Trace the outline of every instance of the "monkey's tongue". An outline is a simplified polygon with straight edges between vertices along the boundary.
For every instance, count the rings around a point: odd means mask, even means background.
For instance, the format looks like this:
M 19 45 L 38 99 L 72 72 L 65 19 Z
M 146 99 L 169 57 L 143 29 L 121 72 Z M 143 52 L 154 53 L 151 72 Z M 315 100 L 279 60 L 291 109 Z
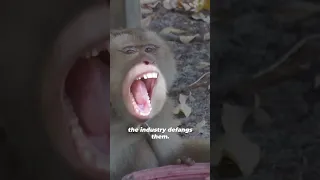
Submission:
M 142 80 L 135 80 L 131 86 L 131 92 L 135 100 L 135 102 L 137 106 L 138 107 L 140 112 L 147 113 L 149 113 L 151 110 L 150 99 L 146 85 Z
M 68 76 L 66 84 L 66 92 L 71 100 L 74 110 L 76 114 L 79 119 L 79 123 L 88 135 L 96 136 L 105 135 L 109 135 L 109 111 L 110 107 L 109 98 L 109 71 L 110 71 L 109 67 L 105 64 L 98 58 L 92 58 L 90 59 L 80 59 L 71 70 Z

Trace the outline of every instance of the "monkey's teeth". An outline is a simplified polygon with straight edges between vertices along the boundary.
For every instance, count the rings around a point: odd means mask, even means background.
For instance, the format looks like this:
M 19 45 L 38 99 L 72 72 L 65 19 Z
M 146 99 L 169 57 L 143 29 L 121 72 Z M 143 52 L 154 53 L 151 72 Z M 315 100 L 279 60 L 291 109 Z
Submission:
M 109 41 L 107 41 L 92 49 L 85 52 L 82 57 L 87 58 L 85 59 L 89 59 L 93 57 L 97 57 L 100 53 L 100 52 L 108 50 L 106 51 L 109 51 Z
M 158 77 L 158 73 L 152 72 L 154 73 L 147 73 L 135 79 L 137 80 L 144 79 L 153 78 L 157 78 Z

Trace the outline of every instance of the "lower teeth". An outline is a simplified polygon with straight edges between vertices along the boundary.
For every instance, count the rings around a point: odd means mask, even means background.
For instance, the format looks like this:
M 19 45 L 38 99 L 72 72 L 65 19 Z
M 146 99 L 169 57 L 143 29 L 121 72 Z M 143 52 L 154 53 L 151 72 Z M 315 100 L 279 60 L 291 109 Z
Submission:
M 149 111 L 145 113 L 140 110 L 145 108 L 145 105 L 144 104 L 140 104 L 138 105 L 135 100 L 135 98 L 134 98 L 132 93 L 130 93 L 130 97 L 132 102 L 132 104 L 136 112 L 137 113 L 142 116 L 148 116 L 151 112 L 152 108 L 151 106 L 151 102 L 149 98 L 149 95 L 148 97 L 147 106 L 149 107 Z

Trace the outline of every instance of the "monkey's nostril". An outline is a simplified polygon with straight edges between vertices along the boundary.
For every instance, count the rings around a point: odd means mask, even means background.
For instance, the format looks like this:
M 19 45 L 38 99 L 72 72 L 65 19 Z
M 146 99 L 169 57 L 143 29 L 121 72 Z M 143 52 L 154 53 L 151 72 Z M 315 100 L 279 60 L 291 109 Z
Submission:
M 143 61 L 144 64 L 149 65 L 150 62 L 148 61 Z

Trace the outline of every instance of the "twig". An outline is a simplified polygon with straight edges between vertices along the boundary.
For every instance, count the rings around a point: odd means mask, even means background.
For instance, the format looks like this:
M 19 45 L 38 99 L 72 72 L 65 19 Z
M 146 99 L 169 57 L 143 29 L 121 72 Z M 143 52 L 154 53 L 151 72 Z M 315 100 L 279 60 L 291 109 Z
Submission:
M 305 65 L 308 63 L 312 63 L 312 60 L 308 59 L 307 60 L 303 59 L 304 54 L 307 53 L 307 55 L 313 52 L 317 52 L 317 48 L 311 48 L 304 49 L 307 43 L 312 40 L 316 40 L 320 39 L 320 34 L 315 34 L 306 37 L 297 42 L 292 48 L 282 56 L 272 65 L 260 71 L 252 76 L 248 76 L 246 75 L 238 78 L 227 84 L 220 83 L 213 86 L 211 90 L 214 94 L 218 94 L 222 93 L 226 94 L 228 92 L 235 91 L 241 94 L 241 92 L 246 92 L 250 91 L 253 92 L 261 89 L 265 87 L 269 87 L 275 85 L 279 82 L 281 82 L 292 76 L 298 73 L 294 71 L 302 71 L 306 70 Z M 294 58 L 296 57 L 290 57 L 297 53 L 302 57 Z
M 193 86 L 201 80 L 206 76 L 211 73 L 209 72 L 207 72 L 204 74 L 194 82 L 192 84 L 188 85 L 189 88 Z
M 189 89 L 189 90 L 192 89 L 200 87 L 207 85 L 209 85 L 210 81 L 206 81 L 202 83 L 198 83 L 208 75 L 211 73 L 209 72 L 207 72 L 205 73 L 199 78 L 195 81 L 189 85 L 185 87 L 181 88 L 172 89 L 170 92 L 170 94 L 178 93 L 186 90 Z
M 289 57 L 295 53 L 309 41 L 309 40 L 320 39 L 320 34 L 314 34 L 316 35 L 311 35 L 304 38 L 298 42 L 286 53 L 281 57 L 279 61 L 278 61 L 274 64 L 268 68 L 262 71 L 261 71 L 253 76 L 253 78 L 257 78 L 273 70 L 286 61 Z

